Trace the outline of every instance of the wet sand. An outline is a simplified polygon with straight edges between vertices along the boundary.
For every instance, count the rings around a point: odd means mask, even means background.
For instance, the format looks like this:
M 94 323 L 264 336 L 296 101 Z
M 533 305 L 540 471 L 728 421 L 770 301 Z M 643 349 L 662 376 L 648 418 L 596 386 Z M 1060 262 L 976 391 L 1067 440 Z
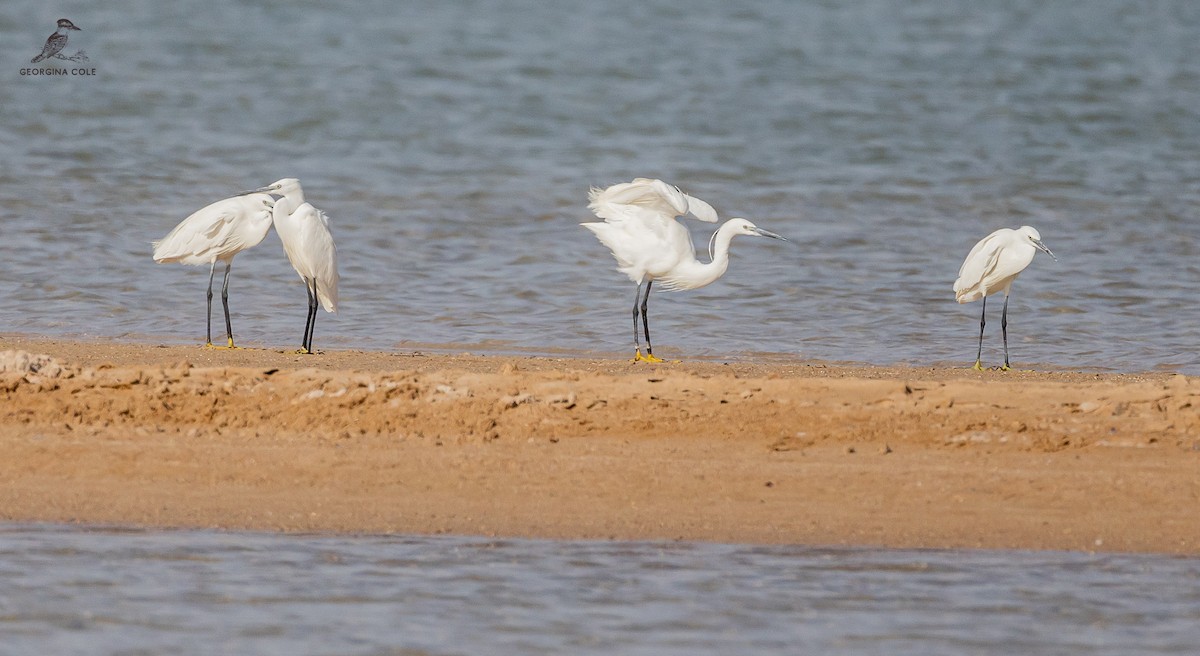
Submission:
M 1200 381 L 1168 373 L 976 372 L 966 369 L 846 366 L 775 358 L 749 363 L 691 362 L 645 365 L 623 360 L 337 351 L 305 356 L 274 349 L 206 350 L 197 346 L 74 341 L 0 334 L 0 520 L 313 532 L 459 534 L 509 537 L 706 540 L 728 542 L 950 548 L 1012 548 L 1200 554 Z

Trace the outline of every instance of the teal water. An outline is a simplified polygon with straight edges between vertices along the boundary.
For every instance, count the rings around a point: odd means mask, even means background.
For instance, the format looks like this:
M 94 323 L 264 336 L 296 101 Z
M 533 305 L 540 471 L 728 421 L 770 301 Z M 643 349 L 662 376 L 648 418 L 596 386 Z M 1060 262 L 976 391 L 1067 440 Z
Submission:
M 1060 259 L 1037 258 L 1015 286 L 1009 321 L 1014 362 L 1048 368 L 1200 371 L 1196 208 L 1200 199 L 1200 6 L 1187 2 L 818 2 L 728 2 L 465 0 L 418 4 L 215 0 L 201 5 L 119 0 L 71 9 L 18 0 L 0 7 L 0 331 L 184 343 L 202 340 L 206 270 L 152 264 L 149 243 L 207 202 L 287 176 L 302 178 L 311 201 L 331 215 L 342 263 L 342 311 L 318 319 L 316 344 L 329 348 L 410 349 L 438 343 L 476 350 L 627 352 L 633 288 L 587 231 L 586 189 L 643 176 L 661 177 L 710 202 L 726 217 L 743 216 L 794 240 L 793 246 L 739 239 L 727 277 L 703 290 L 651 298 L 656 344 L 666 356 L 746 358 L 761 353 L 872 363 L 955 364 L 973 360 L 979 307 L 955 305 L 950 287 L 962 259 L 976 240 L 999 226 L 1035 225 Z M 235 261 L 232 295 L 236 333 L 246 344 L 293 346 L 302 331 L 305 296 L 274 235 Z M 67 50 L 85 49 L 95 76 L 21 76 L 63 12 L 79 26 Z M 984 357 L 999 360 L 999 336 L 993 334 Z M 701 253 L 709 234 L 695 226 Z

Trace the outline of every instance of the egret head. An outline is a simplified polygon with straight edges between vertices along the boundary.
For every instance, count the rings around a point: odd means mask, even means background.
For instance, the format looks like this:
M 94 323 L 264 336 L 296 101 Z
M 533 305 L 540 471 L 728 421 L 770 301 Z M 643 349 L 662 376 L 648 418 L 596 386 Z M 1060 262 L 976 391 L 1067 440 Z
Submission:
M 1030 226 L 1023 226 L 1018 231 L 1024 238 L 1028 239 L 1031 244 L 1036 248 L 1044 252 L 1057 262 L 1057 259 L 1051 251 L 1045 245 L 1041 240 L 1040 234 L 1037 229 Z
M 254 192 L 267 193 L 275 195 L 286 196 L 295 193 L 301 189 L 300 181 L 295 178 L 283 178 L 265 187 L 259 188 Z
M 732 219 L 728 222 L 731 225 L 735 235 L 743 235 L 767 237 L 784 241 L 788 241 L 785 237 L 758 227 L 748 220 L 740 218 Z
M 743 218 L 734 218 L 726 222 L 721 229 L 714 233 L 709 242 L 709 255 L 711 260 L 714 255 L 714 246 L 719 233 L 726 231 L 733 236 L 742 235 L 767 237 L 777 239 L 784 241 L 788 241 L 785 237 L 769 231 L 759 228 L 749 221 Z

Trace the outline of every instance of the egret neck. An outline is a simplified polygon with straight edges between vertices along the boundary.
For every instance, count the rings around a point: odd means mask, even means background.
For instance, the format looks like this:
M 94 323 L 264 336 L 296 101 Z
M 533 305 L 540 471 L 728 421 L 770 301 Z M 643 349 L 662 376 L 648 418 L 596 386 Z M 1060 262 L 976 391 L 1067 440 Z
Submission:
M 730 219 L 717 230 L 712 239 L 712 260 L 705 264 L 694 258 L 680 263 L 672 273 L 663 280 L 666 285 L 674 289 L 695 289 L 703 287 L 719 279 L 728 269 L 731 243 L 735 235 L 739 234 L 740 226 L 735 223 L 739 219 Z
M 297 210 L 302 205 L 306 202 L 304 196 L 303 191 L 298 184 L 295 188 L 283 190 L 283 194 L 279 200 L 275 202 L 274 213 L 280 213 L 284 216 L 289 216 Z

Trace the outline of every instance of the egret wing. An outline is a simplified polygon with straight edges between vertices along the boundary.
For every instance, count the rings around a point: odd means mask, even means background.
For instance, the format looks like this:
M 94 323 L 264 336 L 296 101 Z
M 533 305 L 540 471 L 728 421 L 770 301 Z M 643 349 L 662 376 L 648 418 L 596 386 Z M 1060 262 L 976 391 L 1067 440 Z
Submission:
M 618 269 L 640 284 L 645 278 L 659 279 L 687 258 L 694 258 L 695 251 L 687 228 L 675 218 L 691 211 L 704 221 L 716 221 L 716 213 L 707 203 L 687 196 L 674 187 L 656 179 L 638 178 L 631 182 L 614 185 L 602 190 L 593 187 L 589 192 L 589 208 L 605 223 L 584 223 L 612 253 L 618 264 Z
M 613 185 L 603 190 L 592 188 L 589 193 L 589 209 L 605 220 L 620 220 L 624 218 L 615 208 L 619 206 L 631 206 L 642 207 L 655 212 L 672 217 L 689 214 L 702 221 L 715 223 L 720 219 L 717 213 L 711 205 L 700 199 L 683 193 L 677 188 L 657 179 L 638 178 L 630 182 Z
M 674 226 L 680 226 L 679 222 L 672 215 L 649 208 L 636 205 L 625 205 L 613 204 L 605 207 L 603 214 L 596 212 L 608 223 L 626 233 L 632 238 L 645 242 L 658 242 L 668 238 L 672 231 Z
M 995 270 L 1000 259 L 1001 247 L 1003 243 L 997 231 L 979 241 L 972 249 L 960 267 L 958 277 L 954 284 L 954 289 L 957 298 L 962 301 L 966 296 L 971 295 L 970 301 L 978 297 L 973 292 L 983 292 L 980 286 Z
M 684 194 L 687 204 L 687 212 L 699 220 L 711 223 L 716 223 L 719 219 L 718 215 L 714 208 L 708 203 L 700 199 Z
M 289 214 L 276 213 L 274 217 L 276 228 L 289 261 L 300 278 L 307 284 L 315 280 L 319 300 L 328 312 L 336 312 L 339 278 L 337 270 L 337 259 L 336 248 L 331 234 L 327 215 L 306 201 Z
M 659 272 L 669 270 L 686 255 L 694 255 L 694 248 L 686 227 L 674 218 L 644 207 L 632 205 L 618 205 L 612 207 L 613 211 L 604 222 L 583 223 L 612 253 L 618 264 L 618 269 L 627 275 L 636 283 L 640 283 L 645 276 L 658 276 Z
M 339 279 L 336 247 L 330 230 L 328 217 L 323 211 L 312 208 L 316 215 L 312 219 L 304 221 L 301 236 L 305 251 L 308 255 L 311 276 L 317 281 L 317 290 L 319 299 L 326 310 L 331 313 L 336 312 Z
M 622 206 L 633 206 L 642 207 L 671 217 L 683 215 L 688 211 L 688 198 L 676 188 L 656 179 L 638 178 L 631 182 L 616 184 L 604 189 L 592 188 L 589 192 L 589 208 L 600 217 L 609 221 L 612 208 Z
M 227 255 L 236 253 L 251 245 L 247 235 L 238 228 L 241 211 L 237 205 L 226 203 L 218 203 L 201 209 L 176 226 L 165 238 L 154 243 L 154 259 L 159 262 L 178 260 L 196 263 L 213 261 Z

